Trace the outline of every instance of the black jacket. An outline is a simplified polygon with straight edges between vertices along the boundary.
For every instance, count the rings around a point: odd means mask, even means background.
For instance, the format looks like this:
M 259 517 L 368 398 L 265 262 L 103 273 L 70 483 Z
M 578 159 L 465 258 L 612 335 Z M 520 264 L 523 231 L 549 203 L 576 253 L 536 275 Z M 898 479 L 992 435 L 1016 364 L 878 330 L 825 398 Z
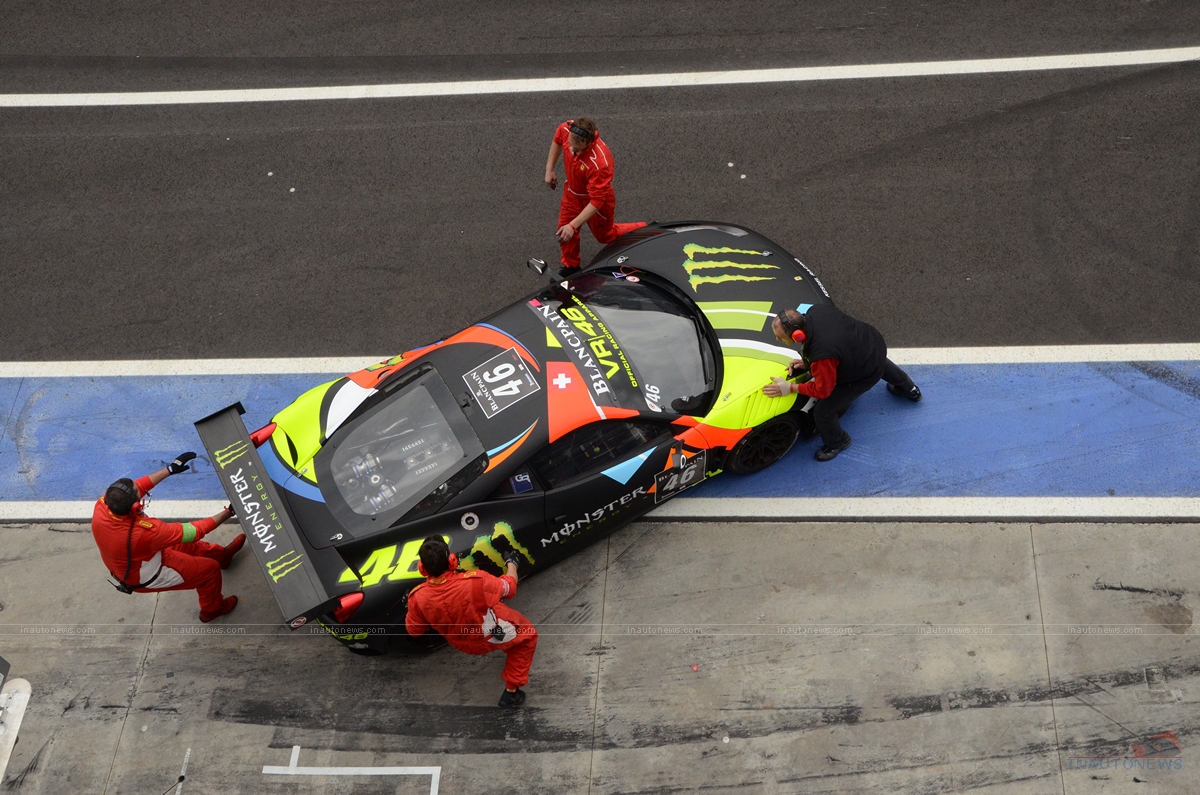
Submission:
M 887 355 L 887 346 L 881 333 L 869 324 L 852 318 L 831 305 L 818 305 L 810 308 L 806 314 L 807 321 L 806 340 L 802 349 L 802 355 L 807 362 L 831 358 L 839 360 L 836 383 L 842 384 L 881 374 Z

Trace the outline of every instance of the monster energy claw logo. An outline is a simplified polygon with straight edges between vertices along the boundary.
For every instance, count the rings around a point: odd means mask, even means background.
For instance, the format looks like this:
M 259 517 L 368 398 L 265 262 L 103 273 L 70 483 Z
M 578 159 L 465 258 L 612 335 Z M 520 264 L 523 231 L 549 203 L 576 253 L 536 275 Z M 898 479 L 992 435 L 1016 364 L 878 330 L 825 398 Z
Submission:
M 278 583 L 282 578 L 302 565 L 302 555 L 293 550 L 267 563 L 267 572 L 274 582 Z
M 217 464 L 223 469 L 238 460 L 248 452 L 250 445 L 246 442 L 238 441 L 222 449 L 215 451 L 214 456 Z
M 727 260 L 697 261 L 694 255 L 701 254 L 715 255 L 720 254 L 741 254 L 755 256 L 768 256 L 769 252 L 721 247 L 706 247 L 695 244 L 686 244 L 683 249 L 687 259 L 682 265 L 689 275 L 689 284 L 694 292 L 698 292 L 699 286 L 703 284 L 715 284 L 738 281 L 747 282 L 774 280 L 775 276 L 745 274 L 744 271 L 765 270 L 778 270 L 779 266 L 763 263 L 741 263 Z M 736 271 L 714 274 L 697 272 L 714 270 Z

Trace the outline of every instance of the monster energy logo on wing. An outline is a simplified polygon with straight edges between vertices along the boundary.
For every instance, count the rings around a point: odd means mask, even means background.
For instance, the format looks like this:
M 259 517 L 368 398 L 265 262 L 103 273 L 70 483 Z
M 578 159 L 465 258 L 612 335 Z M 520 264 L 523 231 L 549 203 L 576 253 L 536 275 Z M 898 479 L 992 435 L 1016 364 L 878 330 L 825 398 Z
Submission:
M 239 441 L 214 452 L 214 457 L 222 470 L 239 459 L 248 452 L 250 445 L 246 442 Z
M 293 550 L 267 563 L 267 572 L 274 582 L 278 583 L 282 578 L 302 565 L 302 555 Z
M 719 261 L 695 261 L 695 254 L 742 254 L 756 256 L 768 256 L 769 252 L 721 247 L 707 247 L 694 244 L 686 244 L 683 250 L 688 259 L 682 264 L 689 276 L 689 284 L 694 292 L 698 292 L 698 287 L 703 284 L 715 284 L 738 281 L 749 282 L 773 280 L 775 276 L 760 276 L 737 272 L 713 274 L 696 272 L 701 271 L 723 270 L 747 271 L 773 269 L 778 270 L 779 266 L 762 263 L 742 263 L 725 260 Z

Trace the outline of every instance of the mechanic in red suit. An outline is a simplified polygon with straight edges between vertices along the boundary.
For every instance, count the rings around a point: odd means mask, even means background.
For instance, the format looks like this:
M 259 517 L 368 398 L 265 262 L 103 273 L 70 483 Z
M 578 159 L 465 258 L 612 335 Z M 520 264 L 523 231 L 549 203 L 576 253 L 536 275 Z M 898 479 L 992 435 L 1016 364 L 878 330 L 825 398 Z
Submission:
M 598 242 L 606 245 L 627 232 L 646 226 L 645 222 L 614 224 L 616 198 L 612 183 L 614 172 L 613 156 L 609 148 L 600 138 L 594 122 L 590 118 L 582 117 L 562 123 L 556 130 L 549 150 L 544 181 L 551 190 L 557 188 L 556 166 L 560 155 L 564 160 L 565 181 L 557 232 L 561 250 L 561 262 L 565 271 L 579 268 L 581 263 L 579 231 L 586 222 Z
M 419 570 L 428 579 L 409 593 L 405 628 L 410 635 L 419 636 L 434 628 L 451 646 L 469 654 L 482 655 L 498 649 L 507 655 L 502 676 L 507 686 L 499 701 L 500 707 L 518 707 L 525 701 L 525 692 L 519 688 L 528 682 L 530 667 L 537 644 L 537 631 L 524 615 L 500 602 L 516 594 L 518 553 L 511 551 L 505 555 L 506 574 L 498 578 L 481 570 L 457 571 L 458 558 L 449 551 L 446 541 L 441 536 L 431 536 L 425 539 L 419 551 Z
M 200 540 L 234 515 L 228 508 L 209 518 L 186 523 L 167 523 L 145 515 L 143 502 L 152 488 L 167 477 L 188 470 L 187 463 L 196 457 L 195 452 L 186 452 L 162 469 L 135 481 L 125 478 L 117 480 L 95 504 L 91 527 L 103 562 L 118 582 L 117 588 L 125 593 L 196 589 L 200 605 L 200 620 L 206 623 L 233 610 L 238 601 L 236 596 L 222 597 L 222 571 L 246 542 L 246 534 L 240 534 L 225 547 Z
M 775 397 L 795 393 L 818 401 L 812 410 L 813 420 L 824 444 L 813 456 L 820 462 L 830 461 L 851 444 L 851 437 L 841 426 L 839 418 L 858 397 L 870 389 L 882 379 L 891 394 L 916 402 L 921 400 L 922 392 L 907 374 L 887 358 L 887 346 L 881 333 L 872 325 L 852 318 L 831 305 L 815 305 L 804 314 L 792 309 L 784 309 L 772 320 L 772 330 L 778 340 L 787 344 L 800 343 L 802 358 L 793 360 L 788 366 L 787 378 L 794 378 L 806 371 L 812 375 L 807 383 L 793 383 L 778 377 L 761 389 L 764 395 Z

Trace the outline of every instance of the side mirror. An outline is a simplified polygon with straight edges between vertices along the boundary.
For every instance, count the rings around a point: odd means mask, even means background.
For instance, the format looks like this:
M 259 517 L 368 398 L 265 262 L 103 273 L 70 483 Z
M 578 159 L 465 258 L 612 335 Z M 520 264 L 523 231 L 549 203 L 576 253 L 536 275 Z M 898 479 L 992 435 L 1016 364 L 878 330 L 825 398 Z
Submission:
M 538 275 L 540 276 L 545 274 L 547 270 L 547 266 L 544 260 L 536 258 L 532 258 L 527 261 L 527 266 Z

